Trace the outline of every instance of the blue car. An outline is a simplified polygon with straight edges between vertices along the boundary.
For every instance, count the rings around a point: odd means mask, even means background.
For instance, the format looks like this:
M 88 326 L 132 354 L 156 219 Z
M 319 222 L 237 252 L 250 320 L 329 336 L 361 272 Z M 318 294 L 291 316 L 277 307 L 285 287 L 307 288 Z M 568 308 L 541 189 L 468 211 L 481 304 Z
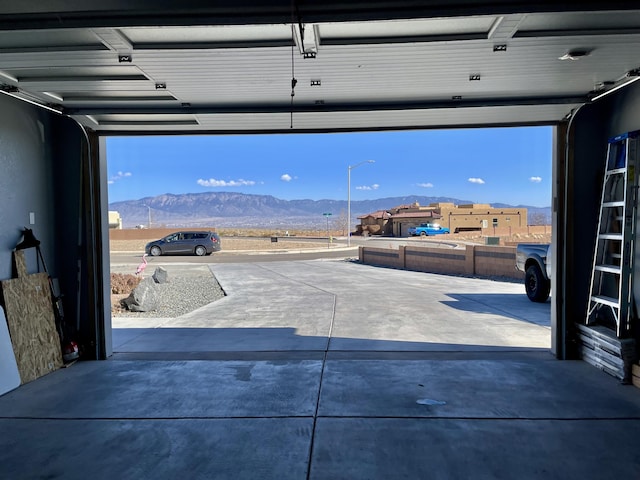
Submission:
M 421 236 L 426 236 L 442 234 L 449 234 L 450 230 L 447 228 L 434 223 L 423 223 L 418 226 L 414 227 L 410 227 L 408 230 L 409 235 L 414 236 L 420 235 Z

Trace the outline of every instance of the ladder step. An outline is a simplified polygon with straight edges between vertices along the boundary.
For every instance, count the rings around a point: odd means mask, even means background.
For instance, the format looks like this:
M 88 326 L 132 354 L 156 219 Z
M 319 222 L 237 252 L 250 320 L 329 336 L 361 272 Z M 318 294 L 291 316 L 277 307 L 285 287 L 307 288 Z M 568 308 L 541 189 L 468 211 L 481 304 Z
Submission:
M 595 269 L 602 272 L 614 274 L 621 274 L 622 270 L 621 267 L 613 265 L 596 265 Z
M 592 296 L 591 298 L 591 302 L 593 302 L 604 305 L 610 306 L 615 308 L 619 308 L 619 303 L 618 299 L 614 297 L 602 296 Z
M 622 174 L 626 173 L 626 168 L 614 168 L 606 171 L 606 175 L 609 176 L 613 175 Z
M 623 207 L 625 206 L 625 202 L 623 201 L 612 201 L 610 202 L 604 202 L 602 205 L 603 208 L 610 208 Z
M 620 241 L 623 239 L 623 235 L 619 233 L 606 233 L 604 234 L 599 234 L 598 239 L 599 240 L 616 240 Z

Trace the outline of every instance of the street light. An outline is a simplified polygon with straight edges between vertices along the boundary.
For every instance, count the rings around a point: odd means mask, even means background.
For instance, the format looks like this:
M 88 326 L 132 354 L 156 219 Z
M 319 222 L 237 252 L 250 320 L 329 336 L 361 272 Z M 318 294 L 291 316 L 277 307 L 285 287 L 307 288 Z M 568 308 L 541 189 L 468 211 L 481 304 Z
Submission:
M 151 207 L 145 204 L 142 205 L 148 208 L 148 227 L 150 230 L 151 226 Z
M 351 235 L 351 197 L 350 193 L 351 189 L 350 187 L 351 181 L 351 170 L 357 168 L 357 167 L 366 163 L 375 163 L 375 160 L 366 160 L 352 166 L 348 166 L 348 210 L 347 214 L 348 220 L 348 246 L 352 245 L 350 244 Z
M 329 217 L 333 214 L 331 213 L 323 213 L 323 216 L 325 216 L 327 221 L 327 230 L 328 244 L 328 248 L 330 248 L 331 238 L 329 234 Z

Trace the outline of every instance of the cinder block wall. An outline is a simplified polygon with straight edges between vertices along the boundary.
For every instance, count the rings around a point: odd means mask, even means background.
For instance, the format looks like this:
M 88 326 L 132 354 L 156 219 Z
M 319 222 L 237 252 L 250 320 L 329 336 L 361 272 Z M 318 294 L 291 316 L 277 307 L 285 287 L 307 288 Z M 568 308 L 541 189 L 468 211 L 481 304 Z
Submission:
M 405 254 L 405 269 L 425 272 L 438 273 L 471 274 L 468 270 L 467 259 L 465 250 L 459 250 L 436 248 L 408 246 L 404 248 Z
M 466 249 L 448 249 L 431 247 L 401 246 L 398 250 L 390 249 L 363 247 L 359 247 L 359 258 L 362 263 L 431 273 L 470 275 L 482 277 L 502 277 L 523 280 L 525 274 L 515 269 L 516 247 L 467 245 Z
M 403 269 L 405 268 L 404 263 L 404 250 L 402 247 L 398 250 L 390 249 L 363 247 L 359 247 L 359 258 L 362 263 L 373 265 L 384 266 Z
M 524 275 L 515 268 L 516 258 L 516 248 L 503 246 L 473 246 L 474 266 L 474 274 L 480 276 L 500 276 L 518 279 L 522 279 Z

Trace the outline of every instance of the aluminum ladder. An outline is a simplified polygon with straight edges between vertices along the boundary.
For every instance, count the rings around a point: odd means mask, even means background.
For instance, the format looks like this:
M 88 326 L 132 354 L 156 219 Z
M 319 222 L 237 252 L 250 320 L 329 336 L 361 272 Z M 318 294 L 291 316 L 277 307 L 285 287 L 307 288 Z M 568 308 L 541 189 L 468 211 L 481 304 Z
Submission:
M 630 331 L 633 312 L 633 279 L 637 198 L 636 166 L 639 150 L 640 130 L 620 135 L 609 140 L 607 154 L 594 256 L 586 325 L 602 325 L 614 330 L 618 338 L 626 337 Z

